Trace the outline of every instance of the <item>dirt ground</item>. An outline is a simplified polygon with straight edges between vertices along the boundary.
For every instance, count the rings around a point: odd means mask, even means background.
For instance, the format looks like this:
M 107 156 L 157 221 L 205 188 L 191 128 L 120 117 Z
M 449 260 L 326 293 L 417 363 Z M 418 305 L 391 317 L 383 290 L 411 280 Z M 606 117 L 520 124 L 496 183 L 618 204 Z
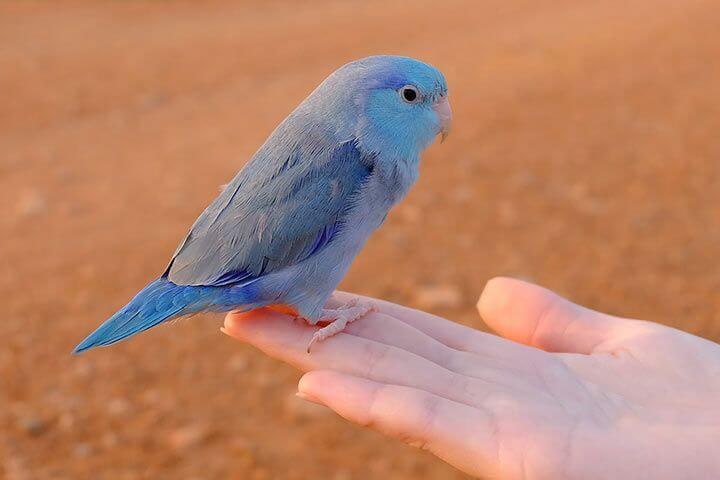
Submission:
M 74 345 L 164 268 L 175 247 L 198 214 L 251 155 L 276 124 L 327 74 L 348 60 L 375 53 L 399 53 L 423 58 L 446 72 L 455 113 L 454 130 L 445 145 L 434 145 L 424 158 L 420 182 L 357 259 L 342 288 L 421 308 L 482 329 L 473 305 L 485 282 L 495 275 L 511 275 L 538 282 L 590 307 L 618 314 L 655 320 L 720 341 L 720 4 L 713 0 L 412 1 L 219 3 L 129 2 L 1 2 L 0 7 L 0 294 L 0 477 L 10 480 L 53 479 L 449 479 L 465 477 L 433 457 L 344 422 L 332 414 L 294 399 L 298 372 L 218 333 L 221 317 L 198 317 L 151 331 L 128 342 L 77 357 L 69 354 Z

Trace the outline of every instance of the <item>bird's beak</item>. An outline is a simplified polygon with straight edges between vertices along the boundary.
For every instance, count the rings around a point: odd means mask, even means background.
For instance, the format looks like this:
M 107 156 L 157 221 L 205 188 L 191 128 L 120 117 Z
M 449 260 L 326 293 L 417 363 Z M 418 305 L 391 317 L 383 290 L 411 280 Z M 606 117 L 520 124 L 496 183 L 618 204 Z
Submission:
M 438 132 L 441 136 L 441 144 L 448 135 L 451 128 L 452 118 L 452 112 L 447 95 L 443 95 L 433 103 L 432 108 L 438 116 L 439 124 L 440 127 Z

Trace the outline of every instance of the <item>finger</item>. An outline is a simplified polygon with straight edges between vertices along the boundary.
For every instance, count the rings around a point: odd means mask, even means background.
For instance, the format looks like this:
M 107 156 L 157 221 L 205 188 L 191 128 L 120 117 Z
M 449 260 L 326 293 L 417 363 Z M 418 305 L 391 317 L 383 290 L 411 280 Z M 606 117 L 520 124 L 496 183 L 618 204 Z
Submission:
M 489 326 L 500 335 L 508 339 L 548 351 L 589 354 L 603 342 L 611 339 L 613 335 L 627 320 L 593 311 L 575 304 L 544 288 L 521 281 L 507 278 L 495 278 L 488 282 L 477 304 L 480 315 Z
M 485 410 L 471 407 L 425 391 L 400 385 L 384 384 L 355 376 L 329 371 L 314 371 L 303 376 L 299 384 L 299 396 L 327 406 L 349 421 L 372 428 L 382 433 L 431 452 L 460 469 L 477 475 L 491 473 L 491 458 L 496 458 L 493 417 Z
M 384 313 L 376 313 L 364 317 L 348 325 L 345 329 L 345 333 L 380 343 L 397 347 L 425 358 L 445 368 L 452 369 L 455 358 L 455 353 L 461 353 L 449 347 L 410 325 Z
M 236 338 L 251 343 L 269 355 L 291 364 L 302 370 L 331 369 L 381 382 L 408 386 L 425 390 L 471 405 L 480 405 L 490 391 L 502 390 L 502 386 L 452 372 L 424 358 L 396 347 L 383 344 L 352 335 L 341 333 L 316 345 L 311 354 L 307 354 L 306 347 L 316 329 L 301 322 L 289 320 L 287 316 L 266 311 L 259 311 L 243 314 L 231 314 L 226 317 L 224 332 Z
M 503 341 L 510 347 L 498 356 L 484 355 L 453 349 L 406 323 L 386 314 L 377 313 L 365 317 L 347 326 L 344 333 L 402 349 L 422 357 L 452 372 L 476 378 L 505 387 L 520 391 L 532 388 L 536 373 L 534 363 L 524 355 L 518 355 L 513 342 Z M 547 354 L 532 349 L 532 352 Z
M 495 335 L 480 331 L 428 313 L 370 297 L 364 297 L 344 292 L 337 291 L 334 296 L 341 301 L 345 301 L 355 298 L 363 299 L 378 307 L 379 312 L 394 317 L 431 337 L 445 345 L 456 350 L 471 352 L 481 355 L 498 358 L 507 358 L 511 364 L 521 359 L 527 360 L 527 355 L 532 355 L 526 347 L 508 341 Z

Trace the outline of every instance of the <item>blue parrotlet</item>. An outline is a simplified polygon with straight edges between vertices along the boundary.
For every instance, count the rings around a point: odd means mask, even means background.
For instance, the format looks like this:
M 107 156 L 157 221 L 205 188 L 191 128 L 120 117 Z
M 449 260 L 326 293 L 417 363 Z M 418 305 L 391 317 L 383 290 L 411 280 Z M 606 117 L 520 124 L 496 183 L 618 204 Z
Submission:
M 341 331 L 345 325 L 372 310 L 372 306 L 353 303 L 334 309 L 323 308 L 372 232 L 381 226 L 391 208 L 404 197 L 417 178 L 420 155 L 439 133 L 444 138 L 450 129 L 451 117 L 446 81 L 439 70 L 421 61 L 401 56 L 372 56 L 343 65 L 320 84 L 273 132 L 257 152 L 196 221 L 179 246 L 163 274 L 146 287 L 77 346 L 75 352 L 110 345 L 166 321 L 204 311 L 247 311 L 268 306 L 304 319 L 311 325 L 326 325 L 316 332 L 310 345 Z

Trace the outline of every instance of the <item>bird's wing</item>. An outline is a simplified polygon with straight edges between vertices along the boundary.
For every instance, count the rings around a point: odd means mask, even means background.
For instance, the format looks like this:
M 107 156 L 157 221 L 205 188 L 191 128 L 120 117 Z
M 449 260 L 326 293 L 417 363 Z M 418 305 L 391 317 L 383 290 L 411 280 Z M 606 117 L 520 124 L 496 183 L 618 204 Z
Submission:
M 341 144 L 328 153 L 315 155 L 311 160 L 302 157 L 309 155 L 297 149 L 284 160 L 263 166 L 257 158 L 241 171 L 198 219 L 176 252 L 166 272 L 167 278 L 175 284 L 217 286 L 240 283 L 297 263 L 317 252 L 331 242 L 343 224 L 347 213 L 357 199 L 358 192 L 373 170 L 373 159 L 361 153 L 354 142 L 350 141 Z

